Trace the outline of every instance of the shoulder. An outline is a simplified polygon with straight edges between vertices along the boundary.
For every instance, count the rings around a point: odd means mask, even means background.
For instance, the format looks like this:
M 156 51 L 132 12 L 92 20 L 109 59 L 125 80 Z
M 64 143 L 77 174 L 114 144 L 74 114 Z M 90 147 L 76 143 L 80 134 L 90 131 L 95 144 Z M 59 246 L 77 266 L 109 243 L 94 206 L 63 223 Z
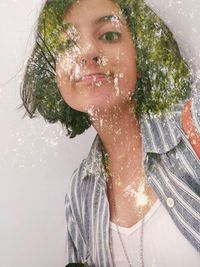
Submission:
M 66 187 L 66 196 L 72 205 L 81 205 L 81 204 L 87 197 L 88 192 L 94 190 L 96 179 L 91 179 L 95 176 L 90 172 L 90 163 L 90 158 L 86 157 L 88 158 L 83 159 L 78 167 L 73 172 L 71 176 L 67 178 Z M 94 166 L 96 172 L 96 170 L 98 166 Z
M 181 114 L 181 126 L 186 136 L 193 148 L 199 158 L 200 158 L 200 96 L 198 95 L 195 96 L 187 101 L 184 105 Z
M 74 170 L 71 176 L 67 178 L 66 186 L 66 190 L 65 201 L 67 201 L 71 203 L 74 202 L 74 203 L 78 201 L 76 200 L 79 200 L 81 194 L 81 190 L 83 181 L 82 177 L 84 164 L 84 159 L 79 166 Z

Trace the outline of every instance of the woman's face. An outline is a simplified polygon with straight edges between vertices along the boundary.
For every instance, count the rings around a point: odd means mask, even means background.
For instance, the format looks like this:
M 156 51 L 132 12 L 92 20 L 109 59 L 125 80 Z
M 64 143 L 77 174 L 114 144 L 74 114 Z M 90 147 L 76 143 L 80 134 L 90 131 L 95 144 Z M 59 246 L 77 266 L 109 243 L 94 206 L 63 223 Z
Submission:
M 136 55 L 134 46 L 124 18 L 123 17 L 120 10 L 112 0 L 80 0 L 73 4 L 67 12 L 64 21 L 70 25 L 63 34 L 62 38 L 69 40 L 71 45 L 69 49 L 57 57 L 56 71 L 57 83 L 61 94 L 67 104 L 78 111 L 86 112 L 90 114 L 91 110 L 105 111 L 118 106 L 123 106 L 127 102 L 135 87 L 136 81 Z

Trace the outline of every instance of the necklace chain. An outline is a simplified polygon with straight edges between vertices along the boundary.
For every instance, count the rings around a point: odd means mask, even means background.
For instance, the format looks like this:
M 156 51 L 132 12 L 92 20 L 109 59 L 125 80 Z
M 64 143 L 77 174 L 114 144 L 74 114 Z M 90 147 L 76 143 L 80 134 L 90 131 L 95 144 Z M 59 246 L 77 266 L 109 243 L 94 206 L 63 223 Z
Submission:
M 141 229 L 140 242 L 140 261 L 141 267 L 144 267 L 143 249 L 143 241 L 144 225 L 144 218 L 143 216 Z M 129 257 L 124 244 L 121 234 L 119 230 L 118 224 L 116 223 L 117 230 L 120 241 L 122 245 L 125 256 L 130 267 L 133 267 L 133 265 L 132 265 Z M 117 219 L 116 204 L 114 196 L 114 193 L 112 189 L 112 200 L 114 208 L 115 216 Z M 111 183 L 113 189 L 113 185 L 112 180 L 111 178 Z
M 140 242 L 140 261 L 141 267 L 144 267 L 143 249 L 143 242 L 144 224 L 144 218 L 143 216 L 141 229 Z M 119 230 L 118 224 L 116 222 L 117 231 L 120 241 L 122 245 L 125 256 L 130 267 L 133 267 L 133 265 L 132 265 L 129 257 L 124 244 L 121 234 Z M 111 176 L 109 175 L 110 178 L 111 182 L 112 192 L 111 197 L 112 195 L 112 201 L 114 208 L 115 218 L 117 218 L 117 209 L 115 199 L 114 197 L 113 184 Z M 108 165 L 108 157 L 107 153 L 103 153 L 103 162 L 106 170 L 108 174 L 109 174 Z

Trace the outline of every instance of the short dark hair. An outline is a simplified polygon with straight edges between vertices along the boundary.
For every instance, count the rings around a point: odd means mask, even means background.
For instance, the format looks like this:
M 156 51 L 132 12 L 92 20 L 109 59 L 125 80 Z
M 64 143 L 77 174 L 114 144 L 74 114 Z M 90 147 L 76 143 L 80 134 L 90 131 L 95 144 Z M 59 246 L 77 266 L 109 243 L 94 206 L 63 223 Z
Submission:
M 170 30 L 158 16 L 147 6 L 143 0 L 116 0 L 115 3 L 118 4 L 122 12 L 126 19 L 128 27 L 132 35 L 132 38 L 136 48 L 137 58 L 137 69 L 141 76 L 138 80 L 132 98 L 136 99 L 136 112 L 137 116 L 147 113 L 160 113 L 169 109 L 174 104 L 185 99 L 190 95 L 191 87 L 191 71 L 181 55 L 177 44 Z M 55 74 L 56 57 L 58 53 L 68 48 L 70 44 L 60 41 L 60 33 L 64 30 L 66 25 L 63 24 L 64 15 L 68 9 L 77 0 L 47 0 L 39 16 L 36 37 L 36 42 L 32 54 L 28 61 L 20 91 L 22 102 L 21 107 L 25 106 L 26 112 L 31 118 L 35 117 L 39 112 L 48 122 L 53 123 L 59 121 L 67 128 L 67 135 L 71 138 L 83 132 L 92 125 L 88 114 L 74 110 L 64 101 L 59 91 L 56 83 Z

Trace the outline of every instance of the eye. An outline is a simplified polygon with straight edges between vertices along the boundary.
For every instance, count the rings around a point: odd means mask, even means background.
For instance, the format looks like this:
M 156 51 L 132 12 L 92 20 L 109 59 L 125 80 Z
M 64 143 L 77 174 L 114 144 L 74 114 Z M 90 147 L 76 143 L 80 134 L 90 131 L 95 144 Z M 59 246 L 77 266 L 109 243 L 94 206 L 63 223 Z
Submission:
M 116 32 L 107 32 L 105 33 L 99 38 L 105 41 L 111 42 L 116 41 L 120 38 L 120 33 Z

